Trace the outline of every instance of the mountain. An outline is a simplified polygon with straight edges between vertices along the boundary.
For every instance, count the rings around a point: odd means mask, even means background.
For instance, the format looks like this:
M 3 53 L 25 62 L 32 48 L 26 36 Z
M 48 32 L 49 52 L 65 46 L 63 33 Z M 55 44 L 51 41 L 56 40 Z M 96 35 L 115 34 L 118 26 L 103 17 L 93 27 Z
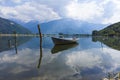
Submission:
M 9 21 L 11 20 L 5 19 L 0 17 L 0 33 L 5 33 L 9 34 L 14 32 L 12 31 L 16 31 L 19 35 L 19 33 L 31 33 L 31 31 L 16 23 L 13 21 Z
M 96 30 L 94 30 L 92 34 L 95 35 L 109 36 L 120 36 L 120 22 L 110 25 L 103 29 L 98 31 Z
M 40 24 L 42 33 L 64 33 L 69 34 L 76 33 L 80 34 L 79 33 L 87 34 L 91 34 L 94 29 L 99 30 L 105 27 L 105 25 L 99 24 L 95 24 L 82 21 L 75 20 L 71 19 L 59 19 L 61 20 L 56 20 L 44 23 L 42 23 Z M 24 26 L 33 32 L 36 33 L 38 32 L 37 28 L 37 24 L 39 24 L 39 22 L 35 21 L 31 21 L 33 22 L 29 22 L 25 24 L 22 25 Z

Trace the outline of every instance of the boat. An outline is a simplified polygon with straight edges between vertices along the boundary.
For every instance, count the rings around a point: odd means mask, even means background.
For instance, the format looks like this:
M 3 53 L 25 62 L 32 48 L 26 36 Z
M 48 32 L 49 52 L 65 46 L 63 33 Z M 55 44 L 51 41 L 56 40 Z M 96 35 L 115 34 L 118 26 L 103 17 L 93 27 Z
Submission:
M 77 39 L 71 38 L 61 38 L 51 37 L 54 44 L 57 45 L 70 44 L 77 43 Z
M 70 44 L 60 45 L 54 45 L 54 46 L 51 50 L 52 55 L 53 54 L 66 50 L 73 48 L 79 45 L 77 44 L 79 43 L 72 43 L 74 44 Z

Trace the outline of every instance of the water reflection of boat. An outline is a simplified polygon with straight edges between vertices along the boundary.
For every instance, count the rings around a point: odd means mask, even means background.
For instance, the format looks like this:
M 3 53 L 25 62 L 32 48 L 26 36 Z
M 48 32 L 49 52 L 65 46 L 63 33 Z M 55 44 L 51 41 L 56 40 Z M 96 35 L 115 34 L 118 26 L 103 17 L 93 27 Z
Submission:
M 52 37 L 53 43 L 57 45 L 64 44 L 66 44 L 77 43 L 77 39 L 69 38 L 70 39 L 62 38 L 58 38 Z
M 79 44 L 78 43 L 74 43 L 74 44 L 60 45 L 56 45 L 52 48 L 51 52 L 52 54 L 62 51 L 75 47 Z

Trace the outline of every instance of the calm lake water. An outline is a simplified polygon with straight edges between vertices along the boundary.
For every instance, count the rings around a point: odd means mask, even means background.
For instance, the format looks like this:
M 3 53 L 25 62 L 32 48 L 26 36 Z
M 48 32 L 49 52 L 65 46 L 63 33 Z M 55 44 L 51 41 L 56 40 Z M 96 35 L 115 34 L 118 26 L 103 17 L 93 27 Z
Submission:
M 105 77 L 107 77 L 108 72 L 112 72 L 116 73 L 120 71 L 120 39 L 115 37 L 114 38 L 102 37 L 79 37 L 79 39 L 78 44 L 59 46 L 54 46 L 54 45 L 50 37 L 43 37 L 42 47 L 42 51 L 40 48 L 40 42 L 39 38 L 23 37 L 16 37 L 18 38 L 10 37 L 0 37 L 0 80 L 99 80 Z

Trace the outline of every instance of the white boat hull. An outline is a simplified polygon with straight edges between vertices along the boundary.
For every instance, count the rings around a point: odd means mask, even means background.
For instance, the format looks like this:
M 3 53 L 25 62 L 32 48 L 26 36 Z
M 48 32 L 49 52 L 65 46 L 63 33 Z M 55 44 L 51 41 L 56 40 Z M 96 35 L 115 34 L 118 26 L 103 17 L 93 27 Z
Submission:
M 77 41 L 75 40 L 70 40 L 59 38 L 52 37 L 53 43 L 56 45 L 68 44 L 77 43 Z

